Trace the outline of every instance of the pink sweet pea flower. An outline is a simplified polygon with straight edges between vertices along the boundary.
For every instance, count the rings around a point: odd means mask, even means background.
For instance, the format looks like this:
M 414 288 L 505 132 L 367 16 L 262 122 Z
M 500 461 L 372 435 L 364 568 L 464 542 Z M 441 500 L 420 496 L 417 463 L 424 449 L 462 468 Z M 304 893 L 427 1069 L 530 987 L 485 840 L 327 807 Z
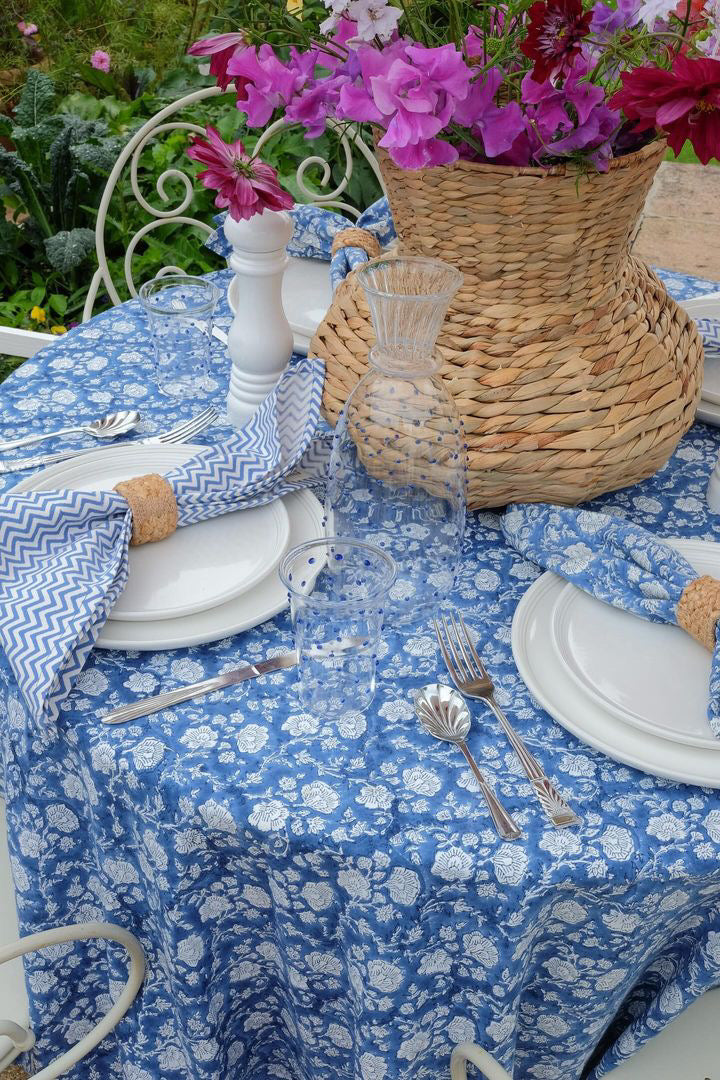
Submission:
M 238 32 L 215 35 L 202 39 L 192 44 L 187 50 L 189 55 L 206 57 L 210 56 L 210 74 L 214 76 L 222 90 L 226 90 L 232 81 L 232 76 L 228 74 L 227 68 L 230 60 L 240 46 L 244 44 L 245 38 L 243 34 Z
M 288 104 L 297 90 L 303 85 L 309 74 L 310 64 L 314 65 L 314 54 L 304 58 L 302 64 L 298 53 L 294 53 L 294 62 L 287 66 L 281 62 L 270 45 L 264 44 L 259 47 L 248 47 L 238 50 L 229 61 L 227 67 L 228 74 L 236 78 L 238 88 L 237 107 L 247 114 L 249 126 L 264 126 L 270 119 L 275 109 Z
M 23 36 L 28 37 L 38 33 L 38 26 L 33 23 L 27 23 L 23 20 L 19 20 L 16 25 L 19 31 Z
M 504 74 L 499 68 L 493 68 L 488 71 L 483 82 L 478 80 L 472 84 L 469 94 L 455 109 L 453 120 L 458 124 L 469 129 L 473 136 L 482 141 L 486 156 L 491 159 L 509 151 L 525 126 L 522 110 L 517 103 L 512 102 L 502 107 L 498 106 L 495 100 L 498 90 L 504 79 Z
M 292 196 L 280 187 L 275 169 L 246 154 L 242 141 L 225 143 L 216 129 L 209 125 L 206 129 L 207 140 L 194 136 L 187 152 L 190 158 L 206 166 L 198 175 L 203 185 L 218 192 L 214 201 L 217 208 L 228 208 L 230 215 L 236 220 L 246 220 L 267 209 L 273 211 L 291 209 L 293 205 Z
M 92 54 L 90 62 L 92 67 L 97 70 L 107 73 L 109 74 L 111 62 L 110 56 L 106 51 L 98 49 Z

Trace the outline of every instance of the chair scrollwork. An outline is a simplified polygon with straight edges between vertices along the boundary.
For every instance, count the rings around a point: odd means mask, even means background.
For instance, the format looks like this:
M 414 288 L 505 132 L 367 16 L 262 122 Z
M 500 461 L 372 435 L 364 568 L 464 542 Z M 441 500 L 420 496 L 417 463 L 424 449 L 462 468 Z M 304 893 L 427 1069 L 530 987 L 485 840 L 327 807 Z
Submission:
M 178 131 L 203 135 L 205 130 L 197 124 L 175 117 L 185 109 L 205 100 L 225 95 L 216 85 L 196 91 L 166 106 L 142 125 L 122 150 L 108 178 L 98 210 L 95 238 L 98 264 L 87 295 L 83 312 L 83 322 L 91 316 L 99 289 L 104 286 L 113 304 L 122 302 L 107 259 L 105 235 L 109 208 L 120 179 L 129 163 L 131 191 L 137 203 L 150 219 L 129 238 L 123 263 L 124 282 L 131 297 L 137 293 L 133 275 L 133 260 L 142 241 L 157 229 L 171 223 L 193 227 L 208 235 L 213 232 L 213 225 L 189 214 L 194 188 L 192 176 L 177 168 L 166 169 L 155 181 L 155 189 L 163 206 L 154 205 L 141 190 L 139 172 L 142 156 L 150 144 L 159 137 Z M 339 182 L 332 188 L 332 168 L 330 162 L 318 154 L 311 154 L 298 165 L 295 176 L 298 188 L 308 203 L 339 210 L 357 219 L 359 211 L 344 198 L 353 173 L 354 152 L 359 153 L 369 164 L 382 188 L 383 182 L 375 156 L 355 126 L 328 120 L 328 132 L 338 140 L 344 172 Z M 287 126 L 284 119 L 280 118 L 267 127 L 257 141 L 254 151 L 260 155 L 268 142 Z M 182 272 L 177 266 L 164 266 L 158 274 Z M 180 192 L 171 193 L 167 187 L 172 180 L 180 185 Z M 315 190 L 308 186 L 311 169 Z

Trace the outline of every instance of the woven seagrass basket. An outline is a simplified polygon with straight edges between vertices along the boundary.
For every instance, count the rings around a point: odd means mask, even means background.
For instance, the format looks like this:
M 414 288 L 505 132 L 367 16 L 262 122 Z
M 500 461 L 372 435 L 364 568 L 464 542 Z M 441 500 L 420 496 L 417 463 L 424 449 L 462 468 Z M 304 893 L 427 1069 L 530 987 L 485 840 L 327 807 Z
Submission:
M 572 504 L 639 481 L 663 466 L 693 419 L 702 383 L 702 345 L 691 319 L 669 296 L 653 272 L 629 251 L 650 184 L 666 148 L 657 141 L 635 153 L 612 161 L 608 173 L 579 177 L 569 169 L 514 168 L 459 162 L 453 166 L 414 171 L 399 170 L 381 150 L 379 156 L 402 253 L 439 257 L 461 269 L 465 281 L 452 304 L 437 345 L 445 363 L 441 373 L 456 400 L 465 425 L 468 447 L 468 505 L 472 508 L 500 506 L 513 501 L 549 501 Z M 311 343 L 311 352 L 327 362 L 323 409 L 333 426 L 349 394 L 365 370 L 374 335 L 362 290 L 352 272 L 336 291 L 332 305 Z

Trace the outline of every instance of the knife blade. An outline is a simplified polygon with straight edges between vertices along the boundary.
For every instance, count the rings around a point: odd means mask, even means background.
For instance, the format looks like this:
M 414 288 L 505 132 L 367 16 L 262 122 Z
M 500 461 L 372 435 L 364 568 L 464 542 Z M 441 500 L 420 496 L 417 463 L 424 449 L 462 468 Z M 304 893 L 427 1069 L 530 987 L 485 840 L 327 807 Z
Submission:
M 217 676 L 167 692 L 146 698 L 132 705 L 121 706 L 101 716 L 102 723 L 113 725 L 122 723 L 145 716 L 187 700 L 276 671 L 296 666 L 298 660 L 297 651 L 291 651 L 271 658 L 254 665 L 247 665 Z

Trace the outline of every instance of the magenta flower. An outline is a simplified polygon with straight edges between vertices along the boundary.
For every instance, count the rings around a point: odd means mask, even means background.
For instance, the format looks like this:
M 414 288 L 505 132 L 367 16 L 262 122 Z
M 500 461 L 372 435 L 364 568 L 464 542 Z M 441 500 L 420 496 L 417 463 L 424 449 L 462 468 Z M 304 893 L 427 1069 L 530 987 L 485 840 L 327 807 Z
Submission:
M 106 51 L 98 49 L 92 55 L 90 61 L 93 68 L 109 74 L 111 62 L 110 56 Z
M 264 44 L 259 47 L 247 47 L 237 50 L 227 63 L 227 73 L 235 78 L 238 87 L 237 108 L 247 113 L 249 126 L 263 126 L 269 121 L 276 108 L 287 105 L 309 76 L 314 65 L 314 53 L 302 55 L 294 52 L 294 62 L 287 66 L 278 58 L 270 45 Z
M 23 20 L 19 20 L 16 25 L 19 31 L 23 36 L 28 37 L 38 33 L 38 26 L 33 23 L 27 23 Z
M 228 208 L 230 215 L 236 220 L 246 220 L 267 209 L 273 211 L 290 209 L 293 205 L 293 198 L 280 187 L 276 171 L 270 166 L 246 154 L 242 141 L 226 143 L 214 127 L 208 126 L 206 130 L 206 141 L 196 136 L 191 139 L 191 144 L 187 152 L 189 157 L 208 167 L 197 174 L 204 187 L 218 191 L 214 204 L 220 208 Z
M 499 68 L 492 68 L 486 74 L 484 82 L 476 81 L 472 84 L 468 96 L 458 104 L 453 115 L 454 122 L 469 129 L 474 138 L 482 141 L 486 157 L 492 159 L 510 150 L 516 139 L 524 129 L 525 125 L 521 108 L 515 101 L 501 107 L 496 104 L 496 95 L 505 75 Z
M 582 64 L 569 74 L 561 89 L 548 80 L 541 83 L 535 82 L 529 73 L 524 79 L 521 88 L 522 99 L 527 107 L 527 113 L 540 144 L 535 151 L 535 159 L 562 157 L 578 150 L 588 151 L 588 158 L 600 169 L 605 169 L 611 154 L 611 142 L 621 123 L 620 115 L 605 104 L 605 95 L 602 87 L 586 82 L 587 66 Z
M 433 48 L 398 41 L 380 51 L 369 47 L 358 50 L 361 80 L 341 87 L 337 115 L 343 118 L 376 123 L 386 130 L 378 145 L 387 149 L 395 162 L 405 168 L 420 168 L 427 165 L 446 164 L 457 159 L 458 149 L 435 137 L 447 126 L 459 102 L 466 98 L 470 89 L 471 72 L 457 48 L 451 44 Z
M 200 40 L 192 44 L 187 50 L 189 55 L 198 56 L 210 56 L 210 74 L 215 77 L 219 86 L 225 91 L 233 79 L 227 72 L 228 63 L 239 47 L 244 44 L 245 39 L 242 33 L 236 32 L 214 35 Z

